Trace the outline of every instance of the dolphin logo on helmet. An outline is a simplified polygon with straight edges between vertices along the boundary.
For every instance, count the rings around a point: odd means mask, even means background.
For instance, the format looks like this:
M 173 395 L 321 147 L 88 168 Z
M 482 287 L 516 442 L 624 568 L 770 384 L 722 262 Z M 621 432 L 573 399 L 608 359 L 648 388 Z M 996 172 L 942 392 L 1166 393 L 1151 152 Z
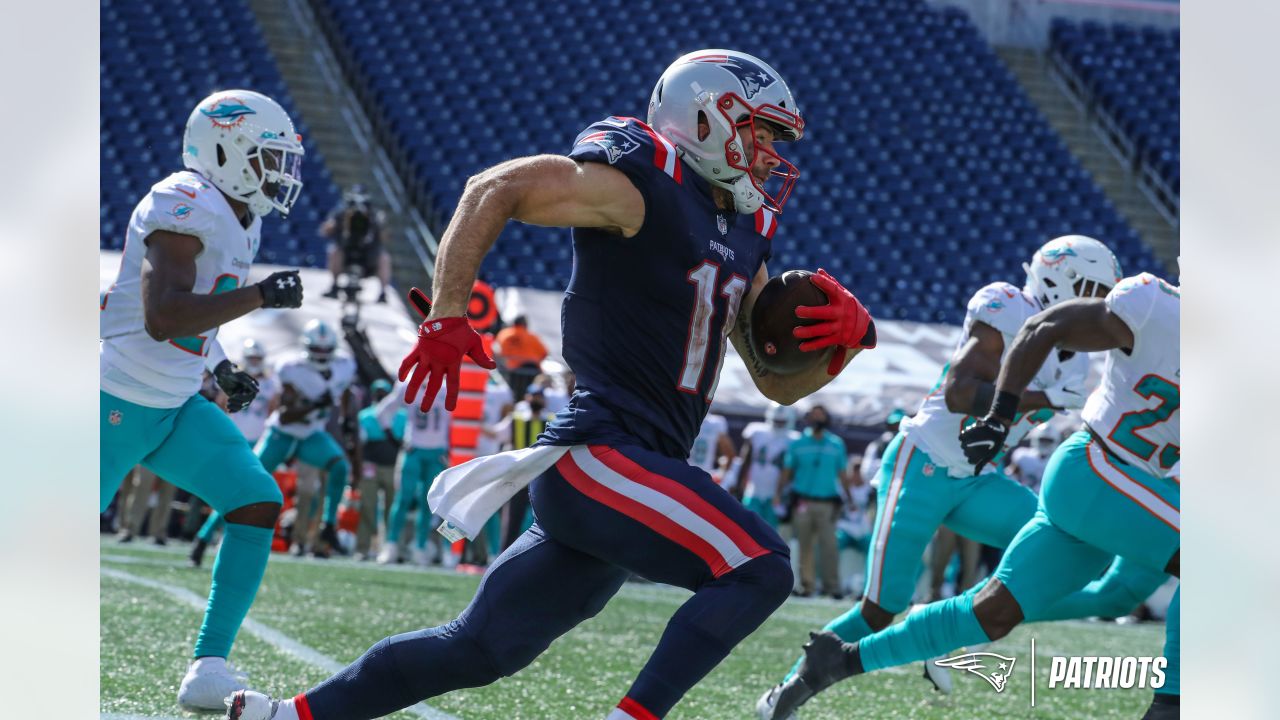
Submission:
M 217 127 L 227 128 L 239 125 L 246 116 L 256 114 L 255 110 L 243 103 L 240 99 L 232 97 L 217 99 L 209 109 L 200 108 L 200 112 L 209 119 Z

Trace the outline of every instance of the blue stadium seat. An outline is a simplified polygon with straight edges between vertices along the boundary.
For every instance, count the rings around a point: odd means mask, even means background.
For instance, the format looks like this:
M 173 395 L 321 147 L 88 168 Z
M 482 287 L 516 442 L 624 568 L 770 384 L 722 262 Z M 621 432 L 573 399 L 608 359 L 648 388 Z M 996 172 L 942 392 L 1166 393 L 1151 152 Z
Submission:
M 1180 95 L 1178 80 L 1180 45 L 1179 30 L 1086 22 L 1081 24 L 1059 18 L 1053 22 L 1050 34 L 1051 48 L 1070 65 L 1099 103 L 1115 118 L 1121 129 L 1133 143 L 1140 163 L 1149 164 L 1177 193 L 1180 134 L 1178 123 Z
M 491 0 L 485 3 L 441 3 L 430 0 L 318 0 L 352 62 L 353 81 L 370 89 L 387 147 L 394 148 L 402 173 L 425 194 L 446 223 L 469 175 L 522 154 L 564 153 L 581 128 L 608 115 L 644 116 L 652 85 L 671 59 L 701 46 L 755 48 L 788 79 L 810 127 L 809 137 L 784 151 L 803 175 L 783 215 L 770 268 L 826 266 L 847 282 L 879 317 L 958 323 L 969 294 L 995 278 L 1021 281 L 1021 263 L 1050 236 L 1072 232 L 1094 235 L 1113 246 L 1127 269 L 1158 269 L 1154 258 L 1068 151 L 961 9 L 932 7 L 923 0 L 745 0 L 725 5 L 696 0 L 567 0 L 550 13 L 536 0 Z M 510 224 L 481 268 L 483 277 L 493 284 L 563 290 L 573 269 L 567 231 Z M 1176 52 L 1176 39 L 1138 29 L 1131 35 L 1146 53 Z M 764 16 L 777 18 L 768 42 L 762 47 L 749 19 Z M 1160 146 L 1162 162 L 1176 164 L 1176 143 Z M 1078 26 L 1055 24 L 1054 35 L 1084 34 Z M 1093 49 L 1071 50 L 1101 66 Z M 658 27 L 647 18 L 680 18 Z
M 100 86 L 103 110 L 100 116 L 100 157 L 102 176 L 100 247 L 113 250 L 123 247 L 126 226 L 135 205 L 153 184 L 181 167 L 181 138 L 186 119 L 197 102 L 215 90 L 239 87 L 253 89 L 275 98 L 289 112 L 303 138 L 307 154 L 303 164 L 304 189 L 289 218 L 282 221 L 276 213 L 264 220 L 259 261 L 308 266 L 324 265 L 324 243 L 318 239 L 318 225 L 340 196 L 324 163 L 290 97 L 281 76 L 255 24 L 254 16 L 243 0 L 193 5 L 153 0 L 101 0 Z

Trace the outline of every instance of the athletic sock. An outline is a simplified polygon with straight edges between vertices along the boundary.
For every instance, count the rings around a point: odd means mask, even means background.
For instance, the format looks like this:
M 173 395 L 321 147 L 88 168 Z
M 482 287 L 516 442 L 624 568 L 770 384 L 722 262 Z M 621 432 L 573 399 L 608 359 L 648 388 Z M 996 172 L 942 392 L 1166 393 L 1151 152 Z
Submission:
M 256 527 L 235 523 L 228 523 L 213 567 L 211 588 L 204 618 L 194 651 L 194 657 L 214 656 L 224 658 L 228 656 L 237 633 L 256 595 L 267 565 L 273 533 L 273 529 Z
M 908 616 L 906 620 L 862 639 L 859 643 L 859 651 L 864 671 L 868 672 L 897 665 L 934 658 L 961 647 L 991 641 L 974 615 L 972 593 L 966 593 L 943 601 L 930 604 Z
M 323 518 L 325 523 L 336 530 L 338 512 L 344 491 L 349 478 L 349 465 L 345 459 L 340 458 L 329 467 L 326 485 L 326 494 Z
M 209 516 L 199 530 L 197 534 L 198 539 L 208 544 L 212 542 L 216 533 L 224 523 L 220 513 L 214 511 Z

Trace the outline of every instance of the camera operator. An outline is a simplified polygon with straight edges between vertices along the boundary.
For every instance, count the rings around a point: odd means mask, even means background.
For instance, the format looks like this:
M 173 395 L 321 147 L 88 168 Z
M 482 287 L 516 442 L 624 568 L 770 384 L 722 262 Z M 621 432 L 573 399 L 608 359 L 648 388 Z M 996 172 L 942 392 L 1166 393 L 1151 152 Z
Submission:
M 333 284 L 324 297 L 338 298 L 340 277 L 346 268 L 360 268 L 355 284 L 361 279 L 376 274 L 380 282 L 380 292 L 376 302 L 386 303 L 386 290 L 390 283 L 392 270 L 390 256 L 385 247 L 388 233 L 384 212 L 373 205 L 370 197 L 361 185 L 353 185 L 344 194 L 341 204 L 333 210 L 319 228 L 320 235 L 330 239 L 328 250 L 328 266 L 333 278 Z

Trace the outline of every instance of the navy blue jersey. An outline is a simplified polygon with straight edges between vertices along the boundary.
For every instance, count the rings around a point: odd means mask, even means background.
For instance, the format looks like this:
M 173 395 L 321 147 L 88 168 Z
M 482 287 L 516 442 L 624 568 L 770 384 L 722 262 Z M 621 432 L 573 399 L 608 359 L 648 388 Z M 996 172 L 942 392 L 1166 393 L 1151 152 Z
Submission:
M 770 239 L 776 226 L 776 216 L 764 209 L 752 216 L 718 209 L 708 183 L 680 160 L 673 145 L 638 119 L 612 117 L 591 126 L 579 135 L 569 156 L 578 161 L 605 163 L 625 173 L 644 198 L 645 216 L 641 230 L 631 239 L 596 228 L 573 229 L 574 265 L 562 308 L 563 355 L 578 379 L 575 394 L 542 436 L 541 442 L 560 445 L 592 443 L 641 446 L 676 458 L 686 458 L 715 391 L 729 331 L 752 281 L 770 253 Z

